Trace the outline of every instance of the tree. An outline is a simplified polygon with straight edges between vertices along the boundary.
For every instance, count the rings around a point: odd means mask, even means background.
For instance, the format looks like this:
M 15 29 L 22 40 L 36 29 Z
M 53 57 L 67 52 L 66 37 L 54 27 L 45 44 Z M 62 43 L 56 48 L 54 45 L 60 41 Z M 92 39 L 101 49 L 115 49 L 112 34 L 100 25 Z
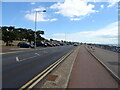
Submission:
M 50 41 L 55 41 L 52 39 L 50 39 Z
M 44 34 L 44 31 L 40 31 L 40 30 L 36 32 L 37 38 L 35 39 L 40 40 L 44 40 L 46 39 L 40 36 Z
M 26 30 L 28 29 L 23 28 L 19 28 L 20 32 L 19 34 L 20 36 L 20 40 L 23 41 L 23 40 L 28 38 L 28 33 L 30 33 Z
M 30 41 L 30 43 L 35 40 L 35 38 L 34 33 L 36 32 L 30 29 L 28 29 L 26 35 L 27 35 L 26 39 L 27 39 L 29 43 Z
M 6 26 L 2 26 L 4 27 L 0 27 L 1 32 L 0 30 L 1 33 L 2 31 L 2 39 L 6 44 L 8 47 L 8 44 L 13 42 L 13 40 L 18 40 L 23 41 L 24 39 L 31 43 L 33 41 L 35 41 L 35 30 L 34 32 L 32 29 L 20 28 L 16 28 L 12 26 L 8 27 Z M 36 32 L 37 38 L 36 39 L 39 40 L 44 40 L 46 39 L 40 36 L 44 34 L 44 31 L 40 31 L 40 30 Z
M 15 40 L 22 40 L 20 38 L 21 32 L 20 28 L 15 28 L 17 29 L 14 29 L 15 36 L 16 36 Z
M 11 44 L 15 38 L 15 35 L 13 31 L 14 29 L 15 28 L 11 26 L 9 27 L 4 26 L 3 28 L 2 26 L 2 39 L 6 44 L 6 46 L 8 46 L 10 42 Z

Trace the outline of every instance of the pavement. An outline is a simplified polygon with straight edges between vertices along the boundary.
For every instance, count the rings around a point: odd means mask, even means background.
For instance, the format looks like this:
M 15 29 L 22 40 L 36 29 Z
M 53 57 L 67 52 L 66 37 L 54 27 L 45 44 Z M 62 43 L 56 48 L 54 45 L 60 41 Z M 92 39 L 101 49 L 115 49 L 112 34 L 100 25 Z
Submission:
M 109 68 L 110 68 L 110 69 L 116 76 L 120 77 L 119 74 L 120 76 L 119 72 L 120 72 L 119 66 L 120 68 L 120 63 L 118 59 L 119 57 L 119 55 L 120 53 L 115 52 L 103 49 L 95 47 L 94 46 L 95 50 L 93 51 L 89 50 L 99 59 Z
M 64 60 L 64 62 L 63 62 L 53 71 L 41 82 L 37 84 L 34 88 L 109 88 L 116 88 L 116 90 L 119 86 L 117 82 L 103 66 L 88 52 L 84 45 L 80 45 L 82 46 L 78 46 L 71 55 Z M 100 54 L 103 51 L 105 50 L 101 50 Z M 100 52 L 96 49 L 97 51 L 95 52 Z M 106 54 L 103 55 L 106 56 Z M 112 57 L 111 59 L 113 59 Z M 112 52 L 111 53 L 112 55 Z

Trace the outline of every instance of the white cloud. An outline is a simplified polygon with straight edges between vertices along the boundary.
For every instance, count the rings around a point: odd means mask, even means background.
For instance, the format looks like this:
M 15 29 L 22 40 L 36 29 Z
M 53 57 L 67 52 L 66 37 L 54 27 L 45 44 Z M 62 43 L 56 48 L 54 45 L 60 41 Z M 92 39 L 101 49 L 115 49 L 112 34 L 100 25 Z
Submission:
M 117 4 L 116 3 L 116 2 L 110 2 L 110 4 L 106 7 L 112 7 Z
M 69 17 L 71 21 L 72 19 L 73 21 L 73 17 L 76 18 L 80 18 L 82 15 L 82 17 L 85 16 L 92 14 L 90 13 L 95 13 L 99 11 L 95 10 L 94 11 L 95 5 L 91 4 L 88 4 L 88 2 L 107 2 L 110 4 L 106 7 L 112 7 L 116 5 L 116 3 L 120 0 L 105 0 L 107 1 L 103 0 L 65 0 L 65 2 L 63 3 L 57 3 L 51 6 L 50 8 L 52 9 L 59 10 L 54 13 L 56 14 L 60 14 L 66 17 Z M 102 5 L 99 7 L 103 8 L 106 6 Z
M 39 8 L 32 9 L 31 12 L 29 11 L 30 12 L 26 11 L 27 14 L 25 16 L 26 19 L 33 21 L 35 21 L 35 11 L 39 11 L 41 12 L 37 12 L 37 21 L 36 19 L 37 22 L 44 21 L 55 21 L 59 20 L 55 18 L 49 19 L 48 20 L 46 13 L 42 12 L 43 10 L 47 10 L 43 7 L 39 7 Z
M 82 16 L 86 16 L 90 14 L 90 13 L 94 13 L 98 11 L 94 10 L 94 7 L 96 7 L 92 4 L 88 4 L 88 2 L 81 0 L 65 0 L 65 2 L 63 3 L 57 3 L 51 6 L 51 7 L 49 8 L 54 9 L 59 11 L 55 12 L 56 14 L 60 14 L 64 16 L 69 17 L 70 19 L 73 18 L 77 18 L 75 17 L 79 18 L 78 17 L 80 18 Z
M 46 10 L 46 8 L 40 6 L 40 7 L 32 9 L 32 11 L 38 11 L 43 12 L 41 11 Z
M 37 22 L 44 21 L 57 21 L 57 19 L 56 18 L 50 19 L 46 19 L 47 16 L 45 14 L 41 13 L 37 13 L 37 21 L 36 19 Z M 30 14 L 26 14 L 25 17 L 26 18 L 29 20 L 34 21 L 35 21 L 35 13 L 28 13 Z
M 120 0 L 108 0 L 109 5 L 106 7 L 112 7 L 116 5 Z
M 59 19 L 55 18 L 53 19 L 49 19 L 49 21 L 57 21 Z
M 104 8 L 104 5 L 100 5 L 101 8 Z
M 69 20 L 74 21 L 78 21 L 82 19 L 80 18 L 72 18 Z
M 117 44 L 118 40 L 118 22 L 115 22 L 111 24 L 102 29 L 97 30 L 93 31 L 84 31 L 68 34 L 66 34 L 66 40 L 71 41 L 86 42 L 90 43 L 94 43 L 109 44 Z M 53 34 L 52 37 L 54 39 L 61 40 L 65 40 L 65 34 L 63 33 L 59 33 L 57 34 Z
M 37 4 L 34 2 L 29 3 L 32 5 L 33 5 Z

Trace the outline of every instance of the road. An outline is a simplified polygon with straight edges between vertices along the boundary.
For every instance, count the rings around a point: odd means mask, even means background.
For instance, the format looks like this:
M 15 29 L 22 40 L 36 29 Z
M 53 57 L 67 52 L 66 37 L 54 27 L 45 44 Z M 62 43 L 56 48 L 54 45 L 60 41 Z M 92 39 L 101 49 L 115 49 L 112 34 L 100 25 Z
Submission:
M 41 48 L 36 50 L 30 51 L 21 52 L 6 54 L 2 55 L 2 85 L 3 88 L 19 88 L 33 78 L 48 67 L 49 66 L 61 57 L 73 49 L 74 49 L 74 46 L 62 46 L 58 47 L 53 47 Z

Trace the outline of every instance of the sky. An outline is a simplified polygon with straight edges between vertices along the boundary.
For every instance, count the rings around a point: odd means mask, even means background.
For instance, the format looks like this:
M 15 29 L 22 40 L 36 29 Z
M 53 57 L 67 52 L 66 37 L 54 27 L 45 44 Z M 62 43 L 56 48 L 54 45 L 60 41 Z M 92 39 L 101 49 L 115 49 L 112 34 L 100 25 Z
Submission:
M 95 43 L 104 44 L 117 44 L 118 42 L 118 3 L 116 2 L 94 2 L 82 0 L 66 0 L 63 2 L 2 2 L 2 26 L 14 26 L 17 28 L 24 28 L 31 29 L 35 30 L 35 12 L 38 11 L 37 14 L 37 30 L 42 30 L 46 33 L 42 36 L 48 39 L 63 40 L 77 42 Z M 46 10 L 46 12 L 41 12 L 44 10 Z

